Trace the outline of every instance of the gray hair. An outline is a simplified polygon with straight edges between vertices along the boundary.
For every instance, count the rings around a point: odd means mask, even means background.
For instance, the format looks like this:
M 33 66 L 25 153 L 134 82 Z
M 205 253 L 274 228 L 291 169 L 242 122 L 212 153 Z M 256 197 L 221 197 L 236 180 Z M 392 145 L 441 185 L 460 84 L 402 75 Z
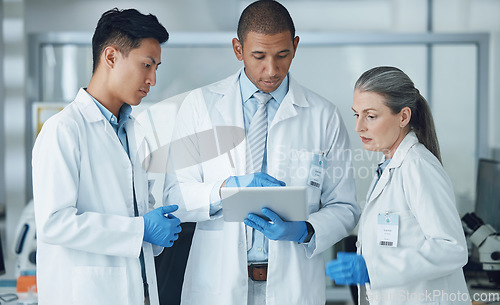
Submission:
M 394 67 L 383 66 L 373 68 L 363 73 L 357 81 L 355 85 L 355 90 L 362 92 L 373 92 L 382 95 L 385 99 L 385 103 L 391 110 L 393 114 L 398 114 L 405 107 L 409 107 L 411 110 L 410 126 L 417 136 L 418 140 L 430 151 L 435 155 L 437 159 L 441 162 L 439 143 L 436 135 L 434 122 L 430 108 L 426 100 L 415 87 L 411 79 L 403 71 Z

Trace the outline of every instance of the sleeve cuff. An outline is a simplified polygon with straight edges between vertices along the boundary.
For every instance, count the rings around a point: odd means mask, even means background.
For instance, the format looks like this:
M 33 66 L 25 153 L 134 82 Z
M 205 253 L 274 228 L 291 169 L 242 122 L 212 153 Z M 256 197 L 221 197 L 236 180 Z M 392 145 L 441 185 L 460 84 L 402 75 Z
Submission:
M 214 184 L 214 185 L 211 191 L 210 196 L 210 216 L 214 216 L 215 215 L 222 209 L 221 198 L 219 191 L 221 187 L 225 180 L 221 180 Z

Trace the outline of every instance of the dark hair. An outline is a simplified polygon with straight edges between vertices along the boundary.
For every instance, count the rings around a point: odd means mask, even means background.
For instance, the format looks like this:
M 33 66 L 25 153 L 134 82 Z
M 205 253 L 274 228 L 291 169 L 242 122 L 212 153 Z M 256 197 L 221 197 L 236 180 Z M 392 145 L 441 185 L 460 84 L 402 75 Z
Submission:
M 103 13 L 97 24 L 92 40 L 93 66 L 93 73 L 98 66 L 101 54 L 105 48 L 111 45 L 115 47 L 126 56 L 131 50 L 139 47 L 143 39 L 150 38 L 154 38 L 161 44 L 167 41 L 170 36 L 164 26 L 160 24 L 157 18 L 153 14 L 145 15 L 134 9 L 119 10 L 118 8 L 114 8 Z
M 285 7 L 277 1 L 271 0 L 260 0 L 254 2 L 245 8 L 240 17 L 238 24 L 237 34 L 241 44 L 243 44 L 246 37 L 249 32 L 254 32 L 268 35 L 272 35 L 289 31 L 291 34 L 291 39 L 293 40 L 295 36 L 295 28 L 291 16 Z
M 404 72 L 397 68 L 393 67 L 382 66 L 373 68 L 362 74 L 355 84 L 355 90 L 372 92 L 382 95 L 385 99 L 385 103 L 391 110 L 393 114 L 397 114 L 405 107 L 409 107 L 411 110 L 410 126 L 417 136 L 418 140 L 430 151 L 435 155 L 441 163 L 439 143 L 436 135 L 434 123 L 431 111 L 427 101 L 415 87 L 413 82 Z

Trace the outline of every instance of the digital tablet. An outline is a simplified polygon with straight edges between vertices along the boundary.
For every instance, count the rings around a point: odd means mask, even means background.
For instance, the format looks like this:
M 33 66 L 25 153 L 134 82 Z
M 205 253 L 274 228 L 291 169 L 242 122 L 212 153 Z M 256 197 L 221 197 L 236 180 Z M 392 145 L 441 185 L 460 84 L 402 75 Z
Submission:
M 267 219 L 261 212 L 262 207 L 266 207 L 272 210 L 280 216 L 284 221 L 304 221 L 308 219 L 307 202 L 307 186 L 286 186 L 282 187 L 227 187 L 221 188 L 222 205 L 224 222 L 241 222 L 251 213 L 261 216 Z

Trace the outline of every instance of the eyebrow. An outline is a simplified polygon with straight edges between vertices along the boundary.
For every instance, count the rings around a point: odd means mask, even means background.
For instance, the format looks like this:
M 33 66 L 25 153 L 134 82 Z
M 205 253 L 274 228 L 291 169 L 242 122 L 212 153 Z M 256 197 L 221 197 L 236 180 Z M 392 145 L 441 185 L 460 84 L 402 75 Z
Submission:
M 156 60 L 151 56 L 146 56 L 152 61 L 153 65 L 158 65 L 158 67 L 161 63 L 162 62 L 156 63 Z
M 378 110 L 374 108 L 368 108 L 366 109 L 365 109 L 361 112 L 376 111 Z M 354 108 L 350 108 L 355 112 L 357 112 Z
M 289 53 L 292 51 L 289 49 L 286 49 L 279 51 L 278 54 L 281 53 L 287 52 Z M 250 53 L 255 54 L 263 54 L 266 52 L 260 51 L 253 51 Z

